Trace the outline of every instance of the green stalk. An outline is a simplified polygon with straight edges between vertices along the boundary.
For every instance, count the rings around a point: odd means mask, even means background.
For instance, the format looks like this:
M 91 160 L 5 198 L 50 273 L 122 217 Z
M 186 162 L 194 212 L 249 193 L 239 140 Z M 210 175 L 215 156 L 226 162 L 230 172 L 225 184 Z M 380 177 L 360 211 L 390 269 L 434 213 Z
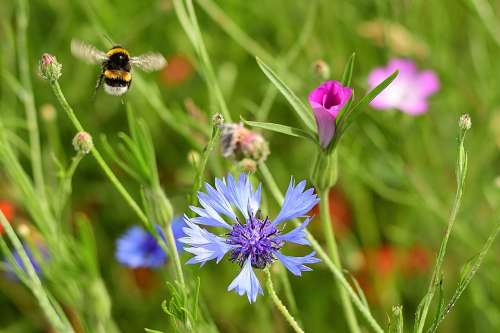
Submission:
M 23 280 L 31 290 L 36 298 L 47 319 L 54 328 L 59 332 L 74 332 L 66 317 L 60 317 L 59 313 L 63 316 L 62 311 L 58 311 L 53 307 L 57 306 L 46 292 L 21 242 L 15 233 L 10 224 L 1 211 L 0 212 L 0 224 L 4 229 L 12 243 L 20 258 L 27 275 L 28 279 L 23 279 Z M 8 251 L 7 247 L 3 238 L 0 237 L 0 243 L 3 249 Z M 14 260 L 13 265 L 19 265 Z
M 346 291 L 356 307 L 370 325 L 373 330 L 378 333 L 383 333 L 383 330 L 372 315 L 369 309 L 358 296 L 339 268 L 335 265 L 316 239 L 306 230 L 307 239 L 309 240 L 313 249 L 317 252 L 318 256 L 332 273 Z M 259 170 L 267 187 L 269 188 L 276 202 L 280 204 L 282 203 L 284 198 L 275 181 L 271 173 L 265 164 L 266 163 L 259 163 Z M 300 222 L 296 220 L 293 220 L 294 225 L 299 226 Z
M 26 32 L 28 24 L 28 4 L 26 0 L 21 0 L 18 2 L 17 31 L 17 37 L 20 80 L 26 94 L 23 102 L 25 107 L 30 143 L 30 154 L 32 165 L 32 170 L 37 192 L 45 199 L 45 190 L 40 143 L 39 132 L 36 110 L 30 76 L 30 70 L 28 58 L 28 49 L 26 37 Z
M 343 270 L 338 253 L 338 248 L 336 243 L 333 229 L 331 223 L 331 219 L 329 209 L 329 189 L 320 191 L 320 218 L 323 229 L 323 233 L 325 237 L 330 258 L 332 258 L 335 265 L 339 270 Z M 339 281 L 337 281 L 337 286 L 345 316 L 350 330 L 352 332 L 359 333 L 361 332 L 351 303 L 345 289 L 344 289 Z
M 137 215 L 144 224 L 147 225 L 148 221 L 147 217 L 139 206 L 120 182 L 106 163 L 96 147 L 94 146 L 91 151 L 92 154 L 101 168 L 114 186 Z M 77 131 L 84 131 L 83 127 L 76 116 L 73 110 L 65 98 L 57 81 L 54 81 L 49 83 L 53 91 L 62 107 L 73 124 Z
M 295 319 L 290 313 L 286 307 L 279 298 L 275 291 L 272 281 L 271 274 L 267 268 L 265 269 L 266 279 L 266 286 L 269 293 L 274 303 L 277 308 L 282 314 L 294 330 L 295 332 L 300 333 L 304 333 L 304 332 Z
M 417 320 L 415 323 L 415 332 L 419 333 L 423 332 L 427 315 L 435 293 L 438 287 L 442 272 L 442 266 L 446 252 L 448 243 L 461 203 L 467 168 L 467 155 L 464 146 L 464 140 L 467 129 L 462 131 L 460 135 L 459 156 L 457 162 L 457 188 L 451 212 L 449 218 L 444 238 L 441 243 L 439 251 L 434 268 L 427 292 L 424 297 L 417 311 Z

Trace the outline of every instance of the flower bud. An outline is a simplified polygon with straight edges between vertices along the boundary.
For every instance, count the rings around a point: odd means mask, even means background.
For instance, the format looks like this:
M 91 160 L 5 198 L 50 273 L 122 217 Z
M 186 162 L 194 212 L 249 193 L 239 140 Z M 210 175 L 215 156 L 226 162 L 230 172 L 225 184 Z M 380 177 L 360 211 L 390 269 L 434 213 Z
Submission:
M 257 163 L 265 160 L 269 154 L 269 147 L 267 142 L 261 135 L 246 128 L 241 124 L 223 124 L 221 127 L 221 139 L 220 139 L 223 156 L 234 160 L 238 162 L 248 159 Z M 248 161 L 244 163 L 248 164 Z
M 93 142 L 92 138 L 90 134 L 84 131 L 80 131 L 74 137 L 72 142 L 75 150 L 79 153 L 88 154 L 91 150 L 93 147 Z
M 337 181 L 338 177 L 338 162 L 337 153 L 335 150 L 332 154 L 327 154 L 322 151 L 319 151 L 314 165 L 313 166 L 311 174 L 311 179 L 316 188 L 321 191 L 329 189 L 335 185 Z
M 327 63 L 323 60 L 319 59 L 320 60 L 316 60 L 313 64 L 313 71 L 315 76 L 319 79 L 323 80 L 327 80 L 330 76 L 330 68 Z
M 41 106 L 40 109 L 41 118 L 45 121 L 47 122 L 51 122 L 55 120 L 56 118 L 56 112 L 55 108 L 52 104 L 46 103 Z
M 56 57 L 48 53 L 44 53 L 41 58 L 39 65 L 39 73 L 42 78 L 51 82 L 56 81 L 59 79 L 62 73 L 62 65 L 57 61 Z
M 257 171 L 257 162 L 253 160 L 248 158 L 245 158 L 239 162 L 238 165 L 241 170 L 247 173 L 253 173 Z
M 468 130 L 471 128 L 472 122 L 471 124 L 471 119 L 469 115 L 469 114 L 466 113 L 461 116 L 459 121 L 459 125 L 462 130 Z
M 187 156 L 188 160 L 192 166 L 197 168 L 199 164 L 200 160 L 200 155 L 197 151 L 193 150 L 190 150 Z
M 215 126 L 219 126 L 219 127 L 223 125 L 224 123 L 224 118 L 222 114 L 221 113 L 217 113 L 213 115 L 212 121 Z

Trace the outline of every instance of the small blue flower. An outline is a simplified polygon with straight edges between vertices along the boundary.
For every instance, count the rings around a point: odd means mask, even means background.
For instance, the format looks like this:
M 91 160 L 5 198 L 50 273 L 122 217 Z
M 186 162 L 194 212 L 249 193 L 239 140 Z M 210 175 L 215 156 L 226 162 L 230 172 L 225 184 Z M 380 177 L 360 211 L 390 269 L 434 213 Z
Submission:
M 133 268 L 145 267 L 148 268 L 154 268 L 162 266 L 168 257 L 153 235 L 139 226 L 133 226 L 126 231 L 117 241 L 116 248 L 116 258 L 118 262 L 125 266 Z M 176 242 L 177 249 L 182 251 L 182 244 L 177 241 L 184 235 L 182 229 L 184 225 L 183 218 L 177 217 L 172 222 L 171 226 Z M 162 238 L 164 239 L 164 234 L 160 227 L 156 225 L 156 229 Z
M 27 256 L 37 275 L 42 275 L 42 270 L 41 266 L 32 250 L 29 246 L 23 244 L 24 251 L 25 251 Z M 13 250 L 12 253 L 13 258 L 17 267 L 21 269 L 23 272 L 27 273 L 27 270 L 21 257 L 17 250 Z M 49 256 L 46 248 L 38 243 L 36 251 L 38 251 L 37 255 L 38 255 L 44 260 L 48 260 Z M 7 269 L 7 276 L 13 279 L 17 279 L 14 268 L 8 260 L 5 260 L 5 265 Z
M 186 225 L 183 229 L 185 237 L 180 238 L 179 242 L 186 244 L 185 250 L 194 255 L 187 263 L 204 265 L 207 261 L 214 260 L 219 263 L 225 255 L 229 252 L 229 259 L 238 264 L 241 268 L 239 275 L 229 284 L 228 291 L 234 290 L 240 295 L 246 294 L 250 303 L 255 302 L 259 293 L 263 294 L 259 281 L 253 269 L 263 269 L 271 265 L 275 260 L 279 260 L 293 275 L 300 276 L 302 272 L 312 270 L 305 265 L 319 262 L 314 251 L 303 257 L 287 256 L 280 251 L 287 242 L 303 245 L 309 245 L 306 235 L 305 229 L 311 219 L 305 216 L 319 201 L 312 188 L 305 191 L 306 182 L 302 181 L 297 186 L 293 180 L 289 184 L 281 210 L 274 220 L 261 216 L 259 209 L 262 189 L 261 184 L 255 192 L 247 175 L 241 174 L 237 181 L 231 174 L 222 179 L 215 179 L 215 188 L 205 183 L 205 192 L 198 192 L 200 207 L 190 207 L 199 216 L 191 218 L 184 216 L 184 220 Z M 306 217 L 302 224 L 288 232 L 284 232 L 283 222 L 299 217 Z M 227 229 L 223 235 L 217 236 L 199 225 Z

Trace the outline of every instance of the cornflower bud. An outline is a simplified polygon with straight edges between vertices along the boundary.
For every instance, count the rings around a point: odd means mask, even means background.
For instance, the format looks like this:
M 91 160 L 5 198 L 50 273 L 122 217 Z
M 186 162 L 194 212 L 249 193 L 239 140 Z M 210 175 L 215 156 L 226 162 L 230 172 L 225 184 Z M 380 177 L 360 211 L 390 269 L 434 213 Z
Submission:
M 57 61 L 56 57 L 48 53 L 44 53 L 41 58 L 39 65 L 39 75 L 44 79 L 52 82 L 57 81 L 60 77 L 62 73 L 62 65 Z
M 462 130 L 468 130 L 471 128 L 472 122 L 471 124 L 471 119 L 469 115 L 469 114 L 466 113 L 461 116 L 459 121 L 459 125 Z
M 223 156 L 234 160 L 238 162 L 248 159 L 257 163 L 265 160 L 269 154 L 269 147 L 267 142 L 261 135 L 246 128 L 241 124 L 230 123 L 232 124 L 223 124 L 221 127 L 221 139 L 220 139 Z M 242 164 L 248 166 L 248 160 Z
M 92 138 L 90 134 L 84 131 L 80 131 L 74 137 L 72 142 L 75 150 L 80 153 L 87 154 L 90 152 L 93 147 L 93 142 Z

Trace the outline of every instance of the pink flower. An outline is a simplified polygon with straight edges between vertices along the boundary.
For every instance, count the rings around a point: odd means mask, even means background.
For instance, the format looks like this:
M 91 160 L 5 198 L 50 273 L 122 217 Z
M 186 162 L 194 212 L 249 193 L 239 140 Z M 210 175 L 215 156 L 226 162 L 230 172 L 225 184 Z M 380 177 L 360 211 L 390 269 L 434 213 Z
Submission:
M 332 139 L 335 132 L 335 124 L 337 115 L 350 98 L 352 94 L 352 89 L 348 87 L 344 87 L 340 82 L 331 80 L 323 83 L 311 92 L 308 97 L 309 103 L 313 111 L 316 120 L 321 147 L 326 148 Z
M 410 60 L 394 58 L 390 60 L 387 66 L 374 69 L 368 76 L 368 83 L 371 89 L 375 87 L 379 84 L 398 68 L 399 74 L 389 86 L 370 103 L 373 108 L 380 109 L 386 109 L 395 108 L 412 115 L 417 115 L 426 112 L 428 108 L 427 98 L 439 90 L 440 84 L 439 80 L 435 72 L 431 70 L 418 71 L 416 64 Z

